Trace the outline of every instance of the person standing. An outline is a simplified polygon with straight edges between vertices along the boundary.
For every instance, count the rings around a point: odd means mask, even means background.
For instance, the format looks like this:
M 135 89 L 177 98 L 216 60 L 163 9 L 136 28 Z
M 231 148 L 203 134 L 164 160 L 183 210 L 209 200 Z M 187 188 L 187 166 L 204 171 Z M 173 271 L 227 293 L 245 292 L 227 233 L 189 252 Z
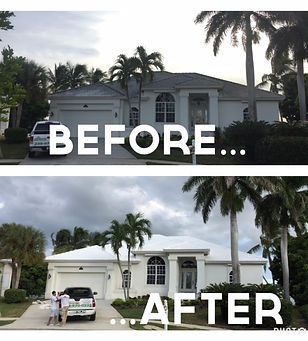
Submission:
M 51 311 L 49 319 L 47 323 L 47 326 L 49 326 L 52 321 L 54 325 L 56 325 L 58 320 L 58 312 L 59 314 L 58 307 L 58 298 L 56 294 L 56 291 L 52 291 L 51 302 Z
M 67 290 L 65 290 L 63 294 L 59 298 L 61 302 L 62 317 L 62 321 L 61 326 L 64 326 L 66 323 L 68 311 L 69 305 L 69 301 L 70 297 L 67 292 Z

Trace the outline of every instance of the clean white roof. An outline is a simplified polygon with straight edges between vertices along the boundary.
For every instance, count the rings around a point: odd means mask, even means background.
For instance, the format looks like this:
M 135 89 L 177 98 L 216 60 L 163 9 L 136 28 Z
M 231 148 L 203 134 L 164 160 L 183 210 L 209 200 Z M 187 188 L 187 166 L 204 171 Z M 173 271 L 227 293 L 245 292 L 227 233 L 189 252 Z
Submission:
M 206 252 L 206 261 L 220 262 L 231 261 L 231 253 L 230 249 L 225 247 L 202 240 L 201 239 L 187 236 L 166 236 L 157 234 L 153 234 L 151 239 L 146 239 L 143 248 L 135 250 L 137 255 L 140 253 L 165 253 L 185 251 L 190 252 Z M 56 261 L 116 261 L 116 256 L 113 252 L 109 244 L 103 248 L 97 245 L 50 256 L 45 258 L 47 262 Z M 266 260 L 256 255 L 246 253 L 239 251 L 239 257 L 240 261 L 257 262 L 266 262 Z M 123 246 L 120 251 L 120 256 L 121 260 L 127 260 L 127 251 L 126 246 Z M 206 251 L 209 251 L 208 255 Z

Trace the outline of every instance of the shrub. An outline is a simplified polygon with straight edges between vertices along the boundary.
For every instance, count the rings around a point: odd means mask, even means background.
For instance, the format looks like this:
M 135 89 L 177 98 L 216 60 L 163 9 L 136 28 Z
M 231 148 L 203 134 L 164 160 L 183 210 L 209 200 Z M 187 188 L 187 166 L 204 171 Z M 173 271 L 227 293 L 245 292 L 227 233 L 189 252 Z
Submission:
M 23 143 L 27 141 L 27 129 L 21 128 L 7 128 L 4 133 L 6 141 L 9 143 Z
M 259 143 L 261 139 L 270 134 L 271 126 L 267 122 L 263 121 L 254 122 L 250 121 L 245 121 L 241 122 L 239 121 L 234 122 L 224 130 L 225 144 L 238 147 L 243 147 L 246 151 L 246 155 L 250 160 L 254 160 L 255 152 L 255 146 Z
M 303 317 L 308 321 L 308 304 L 306 304 L 300 307 L 300 311 Z
M 20 303 L 25 301 L 26 299 L 26 291 L 22 289 L 7 289 L 4 294 L 5 302 L 10 304 L 11 303 Z
M 264 138 L 256 148 L 256 162 L 260 164 L 290 164 L 294 165 L 299 164 L 308 164 L 308 139 L 307 137 L 283 136 L 272 136 Z
M 308 126 L 306 122 L 297 121 L 289 123 L 290 122 L 278 122 L 272 125 L 271 131 L 271 135 L 280 136 L 295 136 L 308 137 Z
M 118 298 L 116 299 L 112 302 L 113 307 L 114 306 L 125 306 L 126 302 L 122 299 L 120 298 Z

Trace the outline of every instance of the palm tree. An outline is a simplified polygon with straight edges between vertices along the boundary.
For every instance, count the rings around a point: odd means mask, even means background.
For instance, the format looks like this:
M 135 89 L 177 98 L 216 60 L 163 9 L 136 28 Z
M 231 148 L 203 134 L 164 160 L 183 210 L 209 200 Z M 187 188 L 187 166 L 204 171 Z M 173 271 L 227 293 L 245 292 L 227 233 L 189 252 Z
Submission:
M 129 298 L 129 292 L 131 280 L 130 266 L 130 262 L 131 250 L 137 248 L 137 247 L 141 248 L 144 244 L 144 237 L 146 236 L 150 239 L 152 235 L 151 228 L 151 222 L 147 219 L 144 218 L 142 214 L 139 212 L 135 214 L 130 213 L 126 215 L 126 219 L 125 220 L 124 225 L 126 236 L 125 240 L 126 240 L 127 249 L 128 255 L 128 273 L 127 298 Z
M 223 216 L 229 215 L 230 221 L 231 253 L 232 269 L 233 273 L 234 283 L 240 283 L 240 267 L 238 253 L 238 233 L 237 214 L 243 210 L 245 201 L 247 199 L 255 205 L 260 199 L 260 195 L 262 188 L 271 188 L 272 182 L 269 178 L 265 177 L 234 177 L 236 176 L 222 177 L 209 176 L 205 177 L 195 176 L 189 178 L 185 183 L 182 189 L 185 193 L 195 188 L 197 189 L 194 195 L 195 207 L 195 212 L 201 211 L 202 213 L 204 224 L 208 221 L 211 211 L 219 199 L 220 201 L 220 211 Z
M 61 91 L 66 90 L 69 88 L 68 77 L 68 73 L 67 66 L 63 64 L 59 63 L 58 66 L 56 63 L 54 66 L 54 70 L 48 69 L 47 74 L 49 86 L 48 85 L 49 92 L 54 93 L 58 91 Z
M 256 206 L 256 225 L 261 227 L 263 234 L 272 237 L 280 236 L 281 252 L 281 258 L 283 278 L 283 286 L 286 299 L 290 300 L 289 287 L 289 275 L 288 252 L 288 238 L 289 228 L 292 227 L 298 232 L 302 229 L 304 229 L 308 217 L 307 213 L 308 195 L 308 190 L 304 187 L 308 185 L 308 181 L 307 177 L 283 177 L 275 189 L 266 194 Z
M 12 288 L 18 289 L 20 277 L 23 264 L 32 265 L 42 262 L 45 256 L 44 251 L 46 242 L 44 234 L 31 226 L 26 226 L 19 224 L 12 223 L 10 224 L 2 224 L 0 227 L 0 258 L 8 258 L 12 259 Z
M 119 223 L 117 220 L 112 220 L 111 225 L 108 230 L 104 231 L 103 235 L 105 239 L 105 244 L 101 244 L 103 248 L 108 242 L 111 246 L 111 250 L 115 253 L 117 258 L 117 262 L 122 279 L 123 286 L 124 299 L 127 300 L 128 296 L 127 297 L 127 292 L 124 283 L 124 277 L 122 265 L 120 258 L 120 250 L 122 247 L 124 242 L 128 241 L 127 240 L 126 228 L 125 228 L 124 224 Z
M 139 116 L 141 113 L 141 102 L 142 86 L 145 81 L 152 81 L 154 76 L 154 69 L 162 71 L 164 70 L 164 66 L 162 60 L 162 55 L 158 52 L 153 52 L 148 54 L 143 46 L 138 46 L 135 53 L 135 57 L 133 60 L 135 67 L 134 76 L 139 84 L 138 99 L 138 106 Z
M 260 42 L 260 36 L 259 32 L 272 32 L 274 28 L 266 12 L 242 11 L 201 11 L 195 19 L 195 23 L 202 23 L 206 20 L 208 20 L 205 27 L 206 35 L 205 43 L 209 43 L 210 40 L 213 39 L 213 47 L 214 55 L 216 56 L 219 50 L 220 46 L 228 31 L 231 31 L 232 44 L 237 47 L 238 43 L 238 34 L 241 30 L 242 34 L 241 40 L 246 54 L 246 77 L 248 92 L 248 110 L 251 121 L 257 121 L 257 112 L 255 90 L 255 83 L 254 66 L 252 45 Z
M 67 82 L 69 86 L 69 88 L 75 88 L 86 84 L 88 75 L 87 66 L 84 64 L 77 64 L 73 65 L 72 63 L 68 62 L 66 63 L 67 73 Z
M 95 84 L 99 82 L 104 82 L 107 77 L 107 73 L 98 68 L 94 69 L 93 66 L 90 71 L 87 72 L 87 82 L 90 84 Z
M 124 54 L 120 54 L 117 58 L 115 65 L 110 68 L 109 70 L 110 78 L 111 81 L 115 80 L 118 81 L 121 87 L 125 92 L 129 107 L 129 113 L 131 110 L 131 99 L 129 89 L 129 82 L 131 79 L 134 72 L 135 67 L 135 63 L 133 58 L 129 58 Z
M 272 15 L 272 20 L 284 25 L 271 32 L 269 45 L 266 52 L 266 57 L 275 61 L 283 55 L 289 55 L 291 54 L 296 66 L 297 72 L 297 83 L 299 103 L 300 113 L 300 120 L 303 121 L 307 120 L 306 114 L 307 112 L 304 73 L 304 62 L 308 57 L 308 32 L 307 28 L 308 14 L 307 12 L 289 12 L 274 12 Z

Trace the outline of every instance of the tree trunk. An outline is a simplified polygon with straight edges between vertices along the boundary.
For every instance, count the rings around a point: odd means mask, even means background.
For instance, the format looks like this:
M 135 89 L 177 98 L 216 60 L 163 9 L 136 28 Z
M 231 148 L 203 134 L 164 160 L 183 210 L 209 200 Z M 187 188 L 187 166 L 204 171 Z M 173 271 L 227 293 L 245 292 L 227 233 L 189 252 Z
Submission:
M 23 103 L 20 103 L 17 108 L 16 123 L 16 127 L 20 127 L 21 117 L 22 115 Z
M 21 274 L 22 266 L 19 262 L 17 265 L 16 278 L 15 289 L 18 289 L 19 285 L 20 279 Z
M 306 121 L 306 114 L 307 110 L 306 105 L 305 83 L 304 76 L 304 72 L 303 59 L 299 59 L 296 61 L 297 69 L 297 81 L 298 95 L 299 103 L 300 117 L 300 121 Z
M 11 288 L 15 289 L 16 284 L 17 272 L 17 268 L 16 263 L 14 259 L 12 259 L 12 264 L 11 262 L 12 267 L 12 271 L 11 284 Z
M 139 119 L 140 121 L 141 113 L 141 102 L 142 86 L 142 78 L 139 83 L 139 88 L 138 103 L 138 109 Z
M 124 285 L 123 286 L 124 282 L 124 277 L 122 268 L 121 263 L 118 252 L 117 255 L 117 261 L 121 275 L 122 280 L 122 284 L 124 296 L 125 301 L 127 300 L 126 289 Z
M 12 107 L 10 110 L 9 125 L 9 127 L 16 127 L 17 115 L 17 107 Z
M 283 281 L 284 297 L 286 300 L 290 300 L 289 283 L 289 272 L 288 251 L 288 227 L 283 227 L 281 230 L 281 263 L 282 267 Z
M 126 95 L 128 103 L 129 109 L 129 119 L 130 121 L 131 107 L 131 101 L 128 88 L 127 86 L 126 91 Z
M 231 253 L 232 267 L 233 279 L 233 283 L 240 283 L 240 268 L 238 252 L 238 232 L 237 217 L 236 212 L 232 211 L 230 213 L 230 225 L 231 245 Z
M 248 94 L 248 109 L 250 120 L 256 122 L 257 120 L 257 112 L 255 92 L 255 84 L 254 65 L 252 43 L 252 31 L 251 27 L 250 14 L 246 14 L 246 23 L 245 27 L 246 39 L 246 78 Z
M 128 300 L 130 298 L 129 294 L 130 288 L 130 255 L 131 249 L 132 248 L 128 247 L 128 275 L 127 279 L 128 278 L 127 292 L 127 296 Z

